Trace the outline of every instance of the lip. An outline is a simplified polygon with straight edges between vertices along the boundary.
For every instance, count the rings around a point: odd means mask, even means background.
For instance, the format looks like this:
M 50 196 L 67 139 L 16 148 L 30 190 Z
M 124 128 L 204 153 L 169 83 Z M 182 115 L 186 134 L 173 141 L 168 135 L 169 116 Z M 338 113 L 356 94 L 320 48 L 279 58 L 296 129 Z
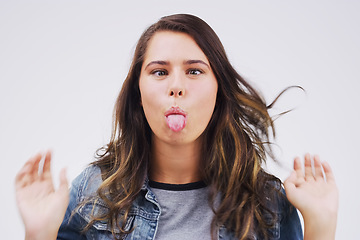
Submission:
M 182 116 L 186 117 L 187 113 L 179 107 L 172 107 L 165 112 L 165 116 L 168 117 L 170 115 L 176 114 L 179 115 L 184 115 Z

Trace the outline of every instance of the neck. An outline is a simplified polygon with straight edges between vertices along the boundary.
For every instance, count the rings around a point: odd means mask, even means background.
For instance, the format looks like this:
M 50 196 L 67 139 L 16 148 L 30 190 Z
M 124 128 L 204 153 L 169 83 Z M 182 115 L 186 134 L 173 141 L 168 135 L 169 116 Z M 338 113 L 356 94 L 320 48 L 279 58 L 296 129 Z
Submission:
M 194 142 L 186 144 L 170 144 L 162 141 L 153 136 L 151 165 L 150 172 L 150 176 L 151 180 L 158 182 L 174 184 L 182 184 L 194 182 L 202 180 L 201 179 L 199 167 L 200 161 L 201 139 L 199 138 Z

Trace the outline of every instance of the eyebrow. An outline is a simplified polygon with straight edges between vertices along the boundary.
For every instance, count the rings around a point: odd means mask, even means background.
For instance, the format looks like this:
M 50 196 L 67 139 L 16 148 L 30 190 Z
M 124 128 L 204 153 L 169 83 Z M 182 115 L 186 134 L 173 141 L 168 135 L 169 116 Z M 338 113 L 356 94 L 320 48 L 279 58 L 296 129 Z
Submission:
M 210 68 L 210 66 L 208 64 L 201 60 L 188 60 L 183 62 L 185 63 L 184 64 L 188 65 L 195 64 L 199 64 L 197 63 L 205 65 L 209 70 Z
M 197 64 L 201 64 L 205 65 L 209 70 L 210 68 L 210 66 L 208 64 L 201 60 L 187 60 L 182 63 L 186 65 Z M 170 62 L 169 61 L 155 60 L 157 61 L 152 61 L 146 65 L 145 70 L 150 66 L 153 65 L 170 65 Z
M 150 66 L 153 65 L 167 65 L 171 64 L 167 61 L 163 61 L 160 60 L 156 61 L 152 61 L 146 65 L 145 70 Z

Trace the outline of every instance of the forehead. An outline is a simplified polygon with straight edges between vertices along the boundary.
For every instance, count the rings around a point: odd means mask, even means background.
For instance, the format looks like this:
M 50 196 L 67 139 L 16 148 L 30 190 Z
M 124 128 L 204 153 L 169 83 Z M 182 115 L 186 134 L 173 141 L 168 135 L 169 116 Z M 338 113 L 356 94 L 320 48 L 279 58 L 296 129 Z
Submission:
M 161 31 L 154 34 L 150 40 L 147 47 L 145 55 L 144 62 L 156 60 L 169 60 L 167 61 L 176 60 L 191 60 L 195 59 L 202 60 L 208 64 L 208 59 L 192 37 L 186 33 L 169 31 Z

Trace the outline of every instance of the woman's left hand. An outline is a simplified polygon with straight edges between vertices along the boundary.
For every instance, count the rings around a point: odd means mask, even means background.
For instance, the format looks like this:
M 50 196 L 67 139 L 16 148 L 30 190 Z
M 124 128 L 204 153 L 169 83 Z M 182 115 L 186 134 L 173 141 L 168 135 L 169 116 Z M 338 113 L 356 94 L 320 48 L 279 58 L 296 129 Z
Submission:
M 318 156 L 314 156 L 312 164 L 310 154 L 305 154 L 305 171 L 302 170 L 301 162 L 299 158 L 295 158 L 294 163 L 294 170 L 290 176 L 284 182 L 285 189 L 288 200 L 300 211 L 304 219 L 304 239 L 334 239 L 336 227 L 338 207 L 338 190 L 336 185 L 334 176 L 329 164 L 326 162 L 321 162 Z

